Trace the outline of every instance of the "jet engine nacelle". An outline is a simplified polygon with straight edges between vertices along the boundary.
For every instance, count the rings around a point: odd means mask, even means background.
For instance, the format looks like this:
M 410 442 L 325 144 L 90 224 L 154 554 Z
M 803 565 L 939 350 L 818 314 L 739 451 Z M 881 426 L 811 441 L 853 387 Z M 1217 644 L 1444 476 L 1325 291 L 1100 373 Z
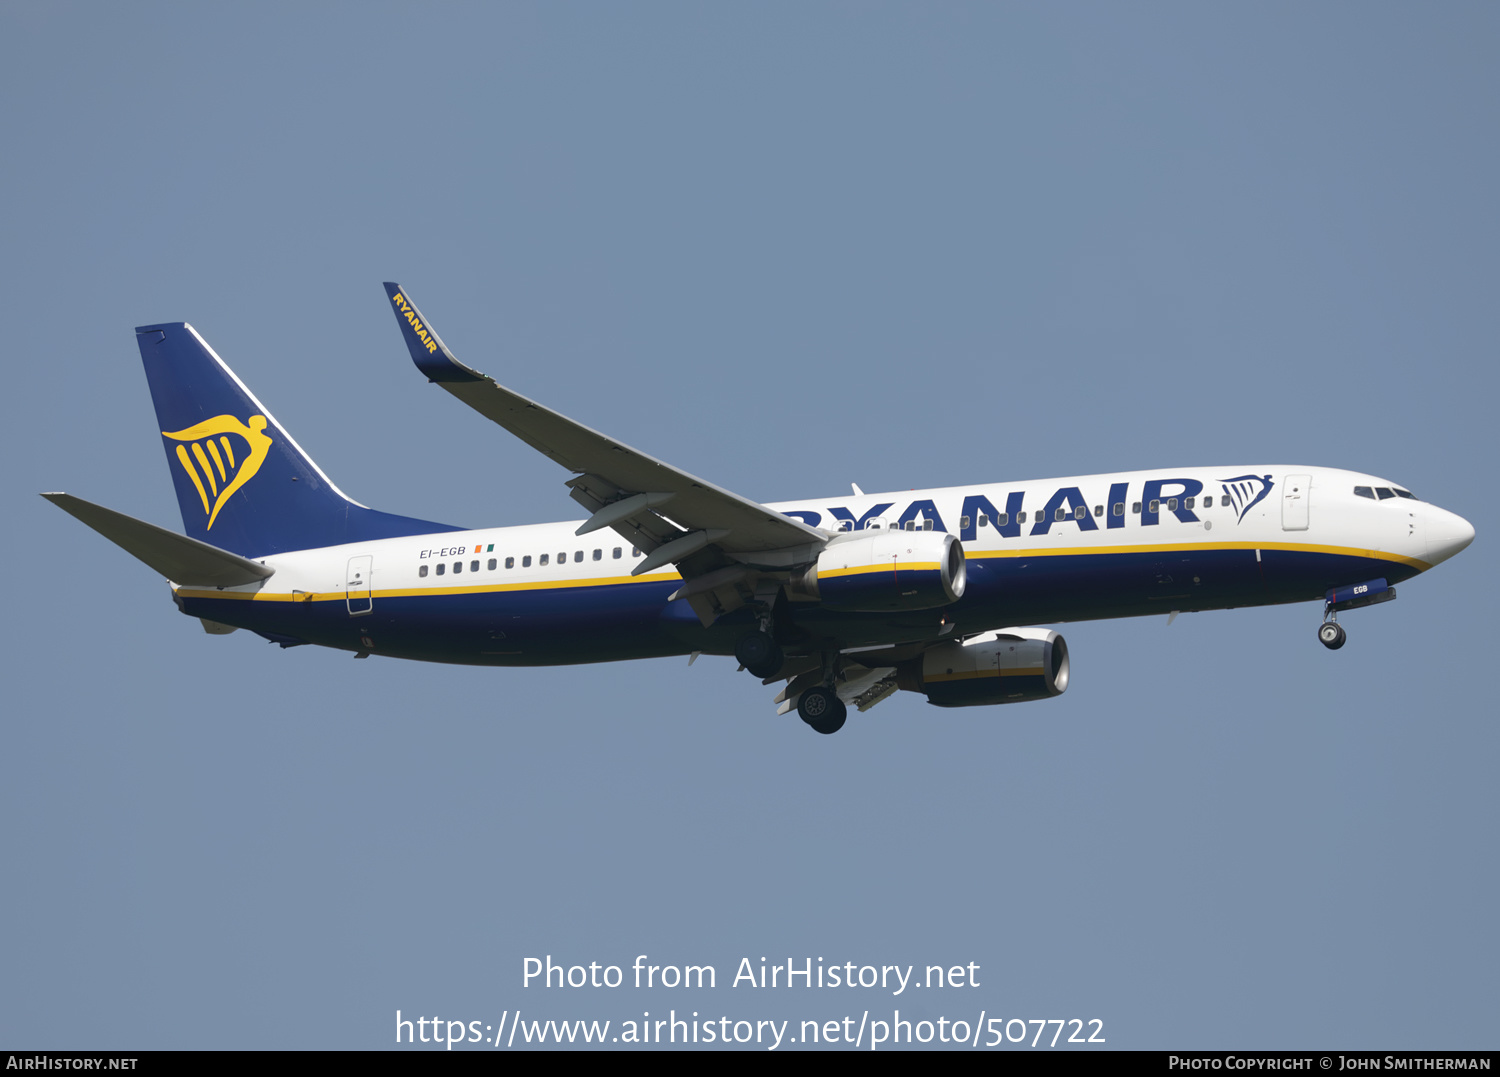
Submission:
M 856 533 L 828 544 L 801 583 L 828 608 L 842 611 L 879 612 L 932 609 L 953 603 L 963 595 L 966 581 L 966 565 L 963 547 L 954 535 L 944 532 L 883 529 Z
M 983 634 L 963 642 L 948 642 L 926 650 L 920 659 L 898 668 L 898 688 L 925 693 L 931 704 L 947 707 L 990 705 L 1045 699 L 1064 693 L 1069 679 L 1069 654 L 1063 637 L 1054 631 L 1037 629 L 1006 629 Z

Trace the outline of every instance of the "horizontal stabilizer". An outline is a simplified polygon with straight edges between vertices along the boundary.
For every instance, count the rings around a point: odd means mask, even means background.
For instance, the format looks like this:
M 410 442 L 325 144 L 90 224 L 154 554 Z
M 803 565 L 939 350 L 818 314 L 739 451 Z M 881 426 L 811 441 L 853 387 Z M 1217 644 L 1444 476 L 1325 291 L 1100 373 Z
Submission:
M 180 584 L 221 587 L 252 584 L 270 577 L 275 570 L 194 539 L 64 493 L 42 493 L 43 497 L 104 536 L 171 581 Z

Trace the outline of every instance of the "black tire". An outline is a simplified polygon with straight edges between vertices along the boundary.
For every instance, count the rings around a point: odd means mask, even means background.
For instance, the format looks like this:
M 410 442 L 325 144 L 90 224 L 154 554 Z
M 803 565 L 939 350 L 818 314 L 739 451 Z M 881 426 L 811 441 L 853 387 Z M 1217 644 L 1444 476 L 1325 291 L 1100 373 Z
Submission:
M 768 634 L 761 632 L 752 632 L 741 638 L 736 645 L 735 656 L 741 665 L 754 676 L 761 678 L 769 677 L 779 671 L 784 662 L 784 656 L 782 650 Z
M 844 726 L 847 716 L 847 707 L 832 690 L 821 686 L 814 686 L 803 693 L 798 704 L 798 713 L 802 720 L 818 733 L 826 735 L 836 733 Z
M 1319 627 L 1318 636 L 1321 643 L 1330 650 L 1339 650 L 1347 640 L 1347 635 L 1343 627 L 1333 622 L 1327 622 Z

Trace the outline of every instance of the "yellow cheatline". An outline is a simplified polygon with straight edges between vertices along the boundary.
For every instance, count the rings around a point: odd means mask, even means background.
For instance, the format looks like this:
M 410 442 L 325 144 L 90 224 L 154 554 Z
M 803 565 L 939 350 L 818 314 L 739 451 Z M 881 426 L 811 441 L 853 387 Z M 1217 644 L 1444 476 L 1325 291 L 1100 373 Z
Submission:
M 203 470 L 212 491 L 217 495 L 218 489 L 218 484 L 209 465 L 202 446 L 195 441 L 191 446 L 192 453 L 199 465 Z
M 220 511 L 229 498 L 256 474 L 266 458 L 273 439 L 264 432 L 268 420 L 262 415 L 252 415 L 246 424 L 226 413 L 177 432 L 162 431 L 162 435 L 181 442 L 192 442 L 192 452 L 202 467 L 216 495 L 213 505 L 209 508 L 205 495 L 205 510 L 210 514 L 206 529 L 211 529 Z M 220 491 L 198 440 L 217 436 L 229 457 L 231 467 L 235 466 L 235 458 L 225 434 L 235 434 L 246 441 L 249 450 L 233 479 Z M 218 462 L 219 458 L 214 441 L 206 440 L 207 445 Z M 187 460 L 185 452 L 178 446 L 179 459 Z M 220 461 L 220 475 L 227 478 L 227 473 Z
M 988 669 L 958 672 L 949 674 L 935 674 L 929 675 L 924 673 L 923 678 L 924 682 L 948 681 L 983 678 L 1030 676 L 1042 676 L 1045 672 L 1040 666 L 1035 668 L 995 669 Z
M 210 439 L 205 444 L 218 469 L 221 481 L 227 477 L 223 461 L 221 457 L 216 443 Z
M 871 564 L 840 569 L 820 570 L 818 574 L 819 579 L 823 579 L 860 574 L 882 573 L 893 569 L 900 572 L 923 571 L 938 571 L 942 566 L 938 563 L 906 562 L 895 562 L 891 564 Z
M 639 577 L 621 576 L 600 578 L 436 588 L 409 588 L 371 591 L 372 598 L 431 597 L 518 591 L 549 590 L 611 585 L 636 584 L 680 580 L 681 576 L 674 571 L 643 575 Z M 326 593 L 277 593 L 226 591 L 179 588 L 177 593 L 187 597 L 200 597 L 247 601 L 276 602 L 309 601 L 342 601 L 348 596 L 346 591 Z
M 967 552 L 967 558 L 1079 555 L 1086 554 L 1151 553 L 1200 549 L 1243 550 L 1285 550 L 1365 557 L 1405 563 L 1423 570 L 1432 567 L 1421 561 L 1382 551 L 1330 546 L 1284 543 L 1243 544 L 1239 543 L 1197 544 L 1152 546 Z M 625 576 L 471 586 L 406 588 L 372 591 L 373 598 L 431 597 L 516 591 L 557 590 L 573 588 L 658 582 L 683 578 L 675 571 L 665 571 L 636 577 Z M 177 592 L 185 596 L 268 602 L 317 601 L 342 601 L 348 596 L 345 591 L 326 593 L 281 593 L 237 592 L 180 588 Z M 885 570 L 885 565 L 821 573 L 823 577 Z M 180 445 L 177 452 L 207 505 L 207 499 Z M 1002 676 L 1040 675 L 1042 670 L 1003 670 Z M 940 566 L 935 563 L 901 566 L 907 570 L 919 568 L 936 571 Z M 991 675 L 976 673 L 967 676 Z
M 176 448 L 177 457 L 200 495 L 205 513 L 209 513 L 209 506 L 207 494 L 200 480 L 184 446 L 179 444 Z
M 1427 562 L 1395 553 L 1379 550 L 1327 545 L 1275 542 L 1204 542 L 1123 546 L 1101 546 L 1039 547 L 1018 549 L 966 550 L 966 559 L 1041 557 L 1141 553 L 1189 552 L 1207 550 L 1230 550 L 1250 553 L 1256 550 L 1269 551 L 1304 552 L 1361 557 L 1397 562 L 1425 571 L 1432 566 Z

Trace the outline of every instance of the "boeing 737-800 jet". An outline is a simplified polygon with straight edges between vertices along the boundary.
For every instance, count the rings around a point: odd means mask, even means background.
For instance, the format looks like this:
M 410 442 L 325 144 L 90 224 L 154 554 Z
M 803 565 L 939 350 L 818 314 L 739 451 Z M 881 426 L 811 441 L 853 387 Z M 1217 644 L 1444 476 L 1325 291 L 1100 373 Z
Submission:
M 730 655 L 763 683 L 787 682 L 775 701 L 822 734 L 841 729 L 850 703 L 863 712 L 903 688 L 945 707 L 1003 704 L 1059 696 L 1069 684 L 1069 652 L 1061 634 L 1035 625 L 1317 600 L 1324 604 L 1318 638 L 1332 650 L 1346 642 L 1338 612 L 1393 599 L 1395 586 L 1465 549 L 1475 534 L 1468 522 L 1378 477 L 1322 467 L 1251 465 L 1149 471 L 948 488 L 760 505 L 610 438 L 505 388 L 455 358 L 399 285 L 385 287 L 413 362 L 428 379 L 573 473 L 566 487 L 589 517 L 563 523 L 471 529 L 383 513 L 353 502 L 338 489 L 190 325 L 170 322 L 136 329 L 187 537 L 59 492 L 43 495 L 168 578 L 177 607 L 217 635 L 245 628 L 284 647 L 310 643 L 370 655 L 496 666 L 582 663 L 685 654 Z

